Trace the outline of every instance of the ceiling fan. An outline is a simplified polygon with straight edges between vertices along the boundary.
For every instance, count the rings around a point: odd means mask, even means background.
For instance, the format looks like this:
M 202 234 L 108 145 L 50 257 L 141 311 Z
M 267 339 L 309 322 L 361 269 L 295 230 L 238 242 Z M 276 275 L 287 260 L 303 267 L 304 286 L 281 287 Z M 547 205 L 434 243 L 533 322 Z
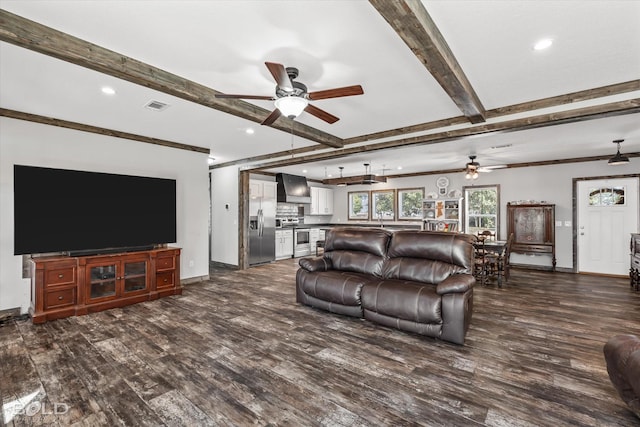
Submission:
M 263 120 L 262 125 L 269 125 L 276 121 L 279 116 L 284 115 L 290 118 L 295 118 L 304 111 L 330 124 L 335 123 L 339 118 L 313 105 L 309 104 L 309 100 L 316 100 L 364 94 L 361 85 L 356 85 L 312 92 L 308 92 L 305 84 L 295 81 L 300 71 L 293 67 L 285 67 L 281 64 L 269 62 L 264 62 L 277 84 L 274 96 L 219 94 L 214 95 L 218 98 L 270 100 L 275 101 L 276 108 Z
M 505 168 L 508 166 L 503 164 L 487 166 L 482 166 L 474 160 L 478 157 L 475 155 L 469 155 L 470 162 L 465 165 L 465 178 L 474 180 L 478 178 L 478 172 L 487 173 L 492 172 L 493 170 Z

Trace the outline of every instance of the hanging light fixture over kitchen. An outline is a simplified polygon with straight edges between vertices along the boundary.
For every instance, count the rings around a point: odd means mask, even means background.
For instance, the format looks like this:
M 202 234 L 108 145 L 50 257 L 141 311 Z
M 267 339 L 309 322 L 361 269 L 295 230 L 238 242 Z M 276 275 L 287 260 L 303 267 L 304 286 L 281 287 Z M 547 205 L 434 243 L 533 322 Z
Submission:
M 343 171 L 344 167 L 343 166 L 339 166 L 339 177 L 342 181 L 343 179 Z M 342 187 L 347 185 L 346 182 L 341 182 L 337 184 L 337 186 Z
M 608 164 L 611 165 L 621 165 L 629 163 L 629 157 L 625 156 L 620 153 L 620 144 L 625 140 L 623 139 L 617 139 L 619 140 L 614 140 L 613 143 L 617 144 L 617 152 L 613 157 L 608 160 Z
M 377 176 L 370 173 L 369 163 L 365 163 L 365 175 L 342 177 L 342 171 L 343 167 L 339 167 L 340 171 L 340 177 L 336 178 L 324 179 L 321 183 L 328 185 L 335 185 L 339 186 L 352 185 L 367 185 L 377 183 L 381 183 L 386 182 L 387 178 L 384 176 Z

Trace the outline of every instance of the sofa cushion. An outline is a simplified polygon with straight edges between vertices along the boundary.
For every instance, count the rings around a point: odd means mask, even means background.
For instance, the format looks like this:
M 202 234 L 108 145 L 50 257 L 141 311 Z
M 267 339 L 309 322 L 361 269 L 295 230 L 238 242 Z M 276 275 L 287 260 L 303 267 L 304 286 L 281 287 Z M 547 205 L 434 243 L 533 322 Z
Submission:
M 438 284 L 454 274 L 471 273 L 473 265 L 473 236 L 463 234 L 404 231 L 396 231 L 393 236 L 388 252 L 388 259 L 383 268 L 382 277 L 401 280 L 408 280 L 434 284 Z
M 299 262 L 299 266 L 304 269 L 310 272 L 325 271 L 330 270 L 332 267 L 330 260 L 328 258 L 320 257 L 308 257 L 304 258 L 300 258 Z
M 342 305 L 353 306 L 361 306 L 361 290 L 364 284 L 372 279 L 371 276 L 359 273 L 331 270 L 323 272 L 305 273 L 304 277 L 300 277 L 301 281 L 301 290 L 307 295 L 325 301 Z
M 389 231 L 376 228 L 345 228 L 334 228 L 326 233 L 324 257 L 330 259 L 333 269 L 367 274 L 380 277 L 382 273 L 382 268 L 391 235 Z
M 388 316 L 418 323 L 442 323 L 441 297 L 436 292 L 436 286 L 417 282 L 402 280 L 385 279 L 368 282 L 362 289 L 362 304 L 365 311 L 369 311 Z

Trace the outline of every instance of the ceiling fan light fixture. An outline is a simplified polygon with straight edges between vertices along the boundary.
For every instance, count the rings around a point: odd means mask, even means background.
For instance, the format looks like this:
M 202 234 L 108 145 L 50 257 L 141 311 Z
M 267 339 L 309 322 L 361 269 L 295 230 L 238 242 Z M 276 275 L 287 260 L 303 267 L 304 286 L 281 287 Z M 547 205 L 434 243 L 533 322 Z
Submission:
M 286 97 L 281 97 L 275 100 L 275 105 L 280 111 L 283 115 L 289 118 L 294 118 L 300 115 L 308 105 L 308 100 L 304 98 L 296 96 L 284 96 Z
M 623 139 L 617 139 L 619 140 L 614 140 L 613 143 L 617 144 L 617 151 L 615 155 L 611 158 L 608 160 L 608 164 L 611 165 L 621 165 L 628 164 L 630 159 L 626 156 L 625 156 L 620 153 L 620 144 L 625 140 Z
M 465 179 L 470 180 L 474 180 L 478 178 L 479 177 L 478 170 L 480 166 L 479 162 L 475 162 L 476 155 L 472 155 L 468 157 L 471 161 L 466 164 L 465 169 Z

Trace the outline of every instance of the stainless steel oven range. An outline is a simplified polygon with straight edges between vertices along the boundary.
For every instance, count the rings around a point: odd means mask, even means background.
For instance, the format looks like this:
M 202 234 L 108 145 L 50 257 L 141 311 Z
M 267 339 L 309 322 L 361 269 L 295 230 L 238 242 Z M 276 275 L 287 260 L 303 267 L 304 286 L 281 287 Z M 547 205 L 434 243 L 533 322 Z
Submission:
M 294 257 L 299 257 L 308 256 L 311 254 L 310 237 L 310 228 L 300 228 L 296 227 L 294 230 Z

